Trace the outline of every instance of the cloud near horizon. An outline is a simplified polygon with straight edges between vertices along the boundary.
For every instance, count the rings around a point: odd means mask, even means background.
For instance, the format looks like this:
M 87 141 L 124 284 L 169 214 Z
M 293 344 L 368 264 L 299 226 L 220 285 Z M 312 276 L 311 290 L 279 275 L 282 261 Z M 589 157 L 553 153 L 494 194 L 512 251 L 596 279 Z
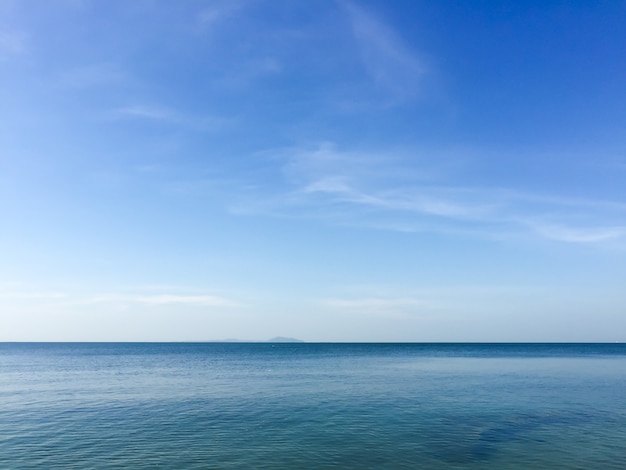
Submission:
M 163 294 L 159 295 L 139 296 L 129 298 L 133 301 L 149 305 L 179 304 L 205 306 L 216 307 L 237 307 L 241 305 L 234 301 L 221 297 L 210 295 L 182 295 Z
M 203 294 L 158 293 L 147 291 L 143 293 L 126 293 L 122 292 L 112 293 L 88 293 L 77 291 L 45 289 L 35 285 L 14 282 L 0 284 L 0 299 L 13 300 L 17 301 L 24 300 L 53 301 L 59 304 L 71 306 L 94 304 L 139 304 L 147 306 L 180 305 L 203 307 L 239 308 L 244 304 L 237 301 L 220 296 Z M 163 290 L 156 286 L 153 290 Z

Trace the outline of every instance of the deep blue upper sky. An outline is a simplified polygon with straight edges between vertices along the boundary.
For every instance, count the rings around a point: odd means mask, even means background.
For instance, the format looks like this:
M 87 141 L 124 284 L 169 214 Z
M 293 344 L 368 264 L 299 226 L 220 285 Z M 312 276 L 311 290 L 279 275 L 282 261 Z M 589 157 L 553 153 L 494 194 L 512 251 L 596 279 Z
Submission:
M 626 341 L 626 59 L 626 2 L 472 1 L 182 1 L 0 0 L 0 340 L 195 340 L 229 338 L 258 339 L 280 335 L 327 341 Z

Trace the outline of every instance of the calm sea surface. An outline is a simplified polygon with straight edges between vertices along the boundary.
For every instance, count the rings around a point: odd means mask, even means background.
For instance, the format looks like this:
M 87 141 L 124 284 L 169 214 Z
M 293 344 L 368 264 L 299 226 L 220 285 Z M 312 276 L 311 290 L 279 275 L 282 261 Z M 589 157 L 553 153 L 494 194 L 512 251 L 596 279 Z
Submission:
M 143 468 L 176 469 L 232 468 L 473 469 L 626 469 L 626 344 L 284 344 L 278 343 L 48 344 L 0 343 L 0 469 Z

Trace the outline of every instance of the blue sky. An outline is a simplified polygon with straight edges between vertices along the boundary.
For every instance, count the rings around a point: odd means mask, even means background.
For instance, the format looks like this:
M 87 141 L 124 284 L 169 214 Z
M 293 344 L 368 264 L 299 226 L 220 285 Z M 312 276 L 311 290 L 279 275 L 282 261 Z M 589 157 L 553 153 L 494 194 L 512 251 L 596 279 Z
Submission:
M 315 341 L 626 341 L 626 2 L 488 1 L 467 2 L 278 0 L 180 1 L 0 0 L 0 341 L 176 341 L 236 338 L 258 340 L 280 335 Z

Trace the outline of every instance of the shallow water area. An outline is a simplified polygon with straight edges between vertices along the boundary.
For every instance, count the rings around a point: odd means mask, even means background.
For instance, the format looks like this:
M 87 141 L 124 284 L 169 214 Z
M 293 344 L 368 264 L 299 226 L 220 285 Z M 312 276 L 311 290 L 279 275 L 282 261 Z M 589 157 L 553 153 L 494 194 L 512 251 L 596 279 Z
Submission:
M 413 468 L 438 469 L 589 468 L 626 469 L 626 345 L 379 344 L 157 343 L 141 344 L 40 344 L 6 343 L 0 346 L 0 468 Z

